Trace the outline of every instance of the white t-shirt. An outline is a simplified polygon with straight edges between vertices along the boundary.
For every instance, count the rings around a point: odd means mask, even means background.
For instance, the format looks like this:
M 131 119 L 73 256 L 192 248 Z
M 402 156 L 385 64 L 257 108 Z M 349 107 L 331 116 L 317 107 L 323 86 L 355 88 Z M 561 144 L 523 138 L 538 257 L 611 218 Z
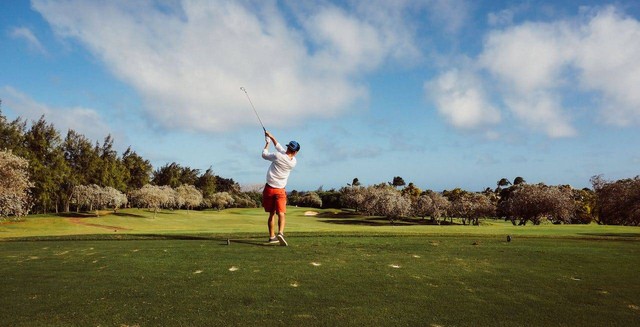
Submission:
M 266 180 L 267 184 L 274 188 L 285 188 L 289 176 L 292 169 L 295 167 L 297 162 L 295 157 L 291 158 L 286 154 L 286 149 L 278 143 L 275 146 L 277 152 L 273 153 L 269 153 L 268 149 L 263 149 L 262 158 L 263 158 L 272 162 L 267 173 Z

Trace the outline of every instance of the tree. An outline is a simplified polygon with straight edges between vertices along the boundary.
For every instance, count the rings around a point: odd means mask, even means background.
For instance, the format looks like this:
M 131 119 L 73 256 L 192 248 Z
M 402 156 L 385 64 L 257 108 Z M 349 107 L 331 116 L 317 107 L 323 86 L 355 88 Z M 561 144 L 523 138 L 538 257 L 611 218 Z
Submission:
M 342 207 L 342 201 L 341 199 L 342 193 L 333 189 L 330 190 L 321 192 L 318 193 L 322 203 L 322 208 L 328 208 L 341 209 Z
M 254 192 L 244 192 L 238 193 L 231 194 L 233 198 L 233 203 L 234 207 L 241 208 L 254 208 L 258 207 L 261 199 L 262 194 Z
M 234 198 L 227 192 L 217 192 L 212 195 L 209 200 L 212 206 L 218 210 L 222 210 L 224 209 L 232 206 L 234 202 Z
M 69 174 L 62 184 L 60 185 L 61 191 L 65 195 L 63 199 L 64 211 L 69 213 L 69 208 L 75 187 L 79 185 L 85 185 L 98 183 L 97 176 L 97 172 L 99 164 L 99 158 L 97 152 L 88 139 L 70 128 L 62 144 L 62 149 L 64 158 L 69 168 Z
M 0 218 L 4 218 L 13 217 L 12 220 L 19 220 L 24 216 L 28 214 L 31 205 L 29 193 L 29 189 L 32 185 L 29 179 L 28 170 L 28 161 L 15 155 L 8 151 L 0 151 Z
M 527 182 L 521 177 L 519 176 L 514 179 L 513 185 L 519 185 L 524 184 Z
M 24 156 L 24 136 L 26 128 L 26 122 L 22 121 L 20 117 L 11 122 L 8 122 L 6 117 L 2 114 L 1 107 L 0 109 L 0 150 L 10 150 L 16 155 L 20 156 Z
M 240 186 L 232 179 L 225 178 L 218 176 L 216 176 L 216 188 L 218 192 L 221 192 L 236 193 L 240 192 Z
M 117 213 L 117 210 L 127 204 L 128 202 L 126 195 L 112 187 L 108 186 L 102 189 L 102 193 L 104 204 L 113 208 L 114 213 Z
M 410 182 L 406 187 L 402 189 L 401 194 L 404 196 L 408 197 L 412 202 L 412 203 L 416 201 L 422 192 L 419 188 L 414 185 L 414 183 Z
M 151 163 L 140 156 L 130 148 L 129 146 L 122 156 L 122 162 L 124 167 L 128 172 L 128 179 L 126 182 L 127 187 L 126 191 L 129 192 L 142 187 L 150 182 L 150 177 L 153 170 Z
M 177 201 L 180 203 L 188 210 L 201 205 L 203 201 L 203 195 L 195 186 L 191 185 L 182 185 L 175 189 L 179 200 Z
M 441 194 L 432 191 L 428 191 L 424 194 L 431 199 L 431 207 L 429 208 L 428 215 L 431 216 L 433 221 L 438 222 L 440 218 L 446 218 L 450 209 L 451 205 L 448 199 Z
M 174 205 L 176 196 L 174 190 L 168 186 L 159 186 L 147 184 L 141 188 L 132 192 L 132 197 L 137 205 L 140 205 L 154 210 L 154 219 L 158 211 L 163 207 L 170 207 Z
M 571 223 L 583 224 L 587 224 L 591 223 L 593 219 L 594 209 L 596 206 L 596 195 L 594 191 L 587 188 L 585 188 L 578 190 L 574 190 L 572 191 L 575 204 L 575 212 L 572 218 Z
M 426 216 L 431 216 L 433 205 L 433 200 L 427 194 L 423 193 L 415 200 L 417 201 L 412 202 L 412 215 L 420 217 L 424 220 Z
M 322 204 L 323 204 L 322 200 L 318 194 L 319 193 L 313 192 L 308 192 L 301 196 L 297 204 L 305 207 L 322 208 Z
M 344 187 L 340 189 L 342 206 L 346 208 L 354 209 L 356 213 L 359 212 L 365 200 L 365 187 L 351 185 L 351 186 Z
M 469 219 L 470 224 L 479 225 L 479 217 L 489 217 L 495 215 L 495 206 L 488 197 L 483 194 L 476 193 L 464 192 L 451 203 L 451 208 L 452 214 L 462 218 L 463 226 Z
M 71 203 L 75 204 L 77 212 L 80 212 L 84 207 L 89 211 L 93 211 L 93 194 L 90 187 L 85 185 L 77 185 L 73 187 L 73 190 L 71 199 Z
M 363 203 L 363 211 L 369 215 L 387 217 L 393 225 L 394 220 L 406 216 L 410 214 L 411 204 L 410 200 L 407 198 L 402 196 L 400 192 L 393 187 L 388 186 L 384 183 L 379 185 L 372 186 L 365 188 L 365 199 Z
M 536 185 L 521 184 L 516 186 L 512 189 L 508 200 L 500 203 L 502 207 L 501 211 L 504 212 L 514 225 L 516 225 L 516 219 L 520 220 L 519 225 L 525 225 L 529 220 L 536 225 L 541 223 L 542 219 L 547 219 L 554 223 L 567 222 L 571 221 L 572 215 L 575 211 L 575 205 L 572 196 L 572 192 L 570 188 L 566 187 L 548 186 L 541 183 Z
M 190 185 L 194 185 L 198 179 L 199 170 L 181 166 L 174 162 L 163 166 L 153 172 L 152 183 L 159 186 L 166 185 L 175 188 L 183 184 Z
M 406 184 L 402 177 L 398 176 L 395 176 L 390 184 L 391 185 L 397 188 L 397 187 L 401 187 L 406 185 Z
M 497 186 L 503 188 L 508 186 L 512 184 L 511 183 L 507 178 L 502 178 L 497 182 Z
M 602 176 L 595 176 L 590 179 L 595 192 L 596 201 L 595 214 L 598 223 L 603 224 L 621 225 L 640 226 L 640 176 L 630 179 L 624 179 L 613 182 L 603 179 Z
M 213 171 L 211 166 L 205 172 L 205 173 L 198 177 L 194 185 L 201 191 L 204 199 L 209 199 L 216 191 L 216 187 L 217 179 Z M 260 185 L 263 186 L 265 185 Z
M 157 169 L 153 172 L 153 176 L 151 182 L 155 185 L 161 186 L 166 185 L 172 187 L 176 187 L 181 185 L 180 178 L 182 174 L 182 168 L 178 163 L 173 162 L 173 163 L 165 165 Z
M 110 193 L 110 191 L 95 184 L 89 185 L 75 185 L 72 197 L 73 201 L 79 208 L 83 207 L 90 211 L 95 211 L 96 216 L 99 216 L 99 210 L 103 208 L 112 201 L 111 197 L 115 197 L 118 191 L 112 188 L 110 188 L 116 192 Z
M 42 116 L 38 121 L 34 123 L 25 135 L 25 145 L 26 155 L 25 159 L 29 160 L 30 175 L 34 185 L 32 189 L 34 202 L 34 207 L 37 212 L 47 213 L 52 208 L 57 214 L 60 204 L 66 196 L 61 190 L 59 186 L 67 179 L 70 169 L 65 160 L 61 145 L 61 138 L 58 132 L 52 124 L 48 124 Z
M 100 159 L 97 174 L 98 172 L 98 184 L 104 186 L 109 186 L 117 189 L 121 191 L 127 191 L 126 181 L 130 178 L 129 172 L 124 165 L 113 148 L 113 138 L 109 134 L 104 140 L 102 146 L 96 145 L 96 151 Z

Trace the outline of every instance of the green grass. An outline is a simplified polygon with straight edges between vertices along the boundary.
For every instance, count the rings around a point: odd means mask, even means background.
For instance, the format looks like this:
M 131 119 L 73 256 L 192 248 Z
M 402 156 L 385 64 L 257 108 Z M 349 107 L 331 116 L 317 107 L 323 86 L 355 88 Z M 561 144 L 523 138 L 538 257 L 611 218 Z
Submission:
M 0 326 L 243 326 L 256 324 L 281 326 L 361 326 L 366 325 L 435 326 L 631 326 L 640 321 L 640 285 L 637 281 L 640 264 L 640 229 L 611 226 L 516 226 L 498 221 L 486 221 L 482 226 L 433 226 L 414 224 L 390 226 L 387 221 L 353 216 L 341 218 L 330 210 L 316 217 L 304 216 L 305 208 L 291 208 L 288 221 L 289 247 L 265 246 L 265 216 L 259 209 L 230 210 L 219 212 L 166 212 L 153 219 L 152 214 L 142 210 L 127 210 L 118 216 L 111 215 L 81 220 L 90 224 L 123 228 L 116 231 L 104 227 L 79 225 L 64 218 L 47 216 L 31 217 L 26 222 L 1 225 L 0 284 L 3 294 L 0 298 Z M 507 234 L 515 236 L 509 244 L 505 239 Z

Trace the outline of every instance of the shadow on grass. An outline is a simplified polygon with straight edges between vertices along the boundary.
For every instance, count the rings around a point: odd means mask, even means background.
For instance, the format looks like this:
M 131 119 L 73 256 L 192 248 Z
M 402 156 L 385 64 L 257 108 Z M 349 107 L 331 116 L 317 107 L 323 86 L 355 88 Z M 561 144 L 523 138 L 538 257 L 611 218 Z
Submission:
M 430 219 L 414 218 L 408 218 L 398 219 L 391 221 L 385 217 L 373 217 L 365 216 L 349 211 L 334 212 L 329 212 L 321 213 L 313 217 L 321 218 L 321 221 L 326 223 L 342 225 L 367 226 L 403 226 L 426 225 L 463 225 L 459 223 L 453 223 L 449 221 L 440 221 L 439 223 Z
M 198 241 L 213 241 L 220 242 L 220 245 L 229 245 L 237 243 L 260 246 L 268 246 L 270 245 L 260 238 L 260 240 L 251 238 L 240 238 L 230 237 L 228 238 L 217 235 L 216 236 L 202 235 L 174 234 L 139 234 L 135 235 L 146 239 L 161 240 L 175 240 Z
M 59 217 L 66 218 L 98 218 L 95 212 L 68 212 L 66 213 L 61 213 L 55 214 Z M 112 215 L 121 217 L 142 218 L 147 218 L 146 216 L 138 214 L 118 212 L 116 213 L 110 212 L 108 213 L 100 213 L 100 217 Z
M 57 241 L 61 242 L 70 241 L 155 241 L 161 241 L 165 240 L 170 241 L 176 240 L 185 241 L 211 241 L 218 245 L 232 245 L 237 243 L 258 246 L 272 246 L 261 239 L 249 237 L 245 238 L 240 238 L 235 235 L 228 237 L 217 235 L 176 234 L 129 234 L 115 233 L 113 234 L 86 234 L 76 235 L 54 236 L 38 236 L 10 238 L 0 239 L 0 242 L 26 242 Z
M 121 217 L 140 218 L 149 218 L 143 215 L 138 214 L 126 213 L 119 212 L 114 214 L 113 215 Z
M 58 213 L 57 216 L 65 218 L 96 218 L 96 216 L 95 212 L 68 212 L 66 213 Z
M 640 240 L 640 233 L 578 233 L 578 235 L 592 236 L 605 237 L 611 237 L 630 238 L 639 238 Z

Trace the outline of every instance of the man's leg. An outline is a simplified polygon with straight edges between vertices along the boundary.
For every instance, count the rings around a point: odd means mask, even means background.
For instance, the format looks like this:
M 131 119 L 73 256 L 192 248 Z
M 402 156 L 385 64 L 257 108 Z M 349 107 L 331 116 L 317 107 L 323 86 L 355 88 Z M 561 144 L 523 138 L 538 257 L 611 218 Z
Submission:
M 275 218 L 274 220 L 275 212 L 273 211 L 272 210 L 269 214 L 268 223 L 268 227 L 269 231 L 270 239 L 273 239 L 275 236 Z
M 284 237 L 284 232 L 286 220 L 285 216 L 286 208 L 286 202 L 287 198 L 285 189 L 281 189 L 279 194 L 277 196 L 276 205 L 276 211 L 278 215 L 278 225 L 279 229 L 278 233 L 276 237 L 280 243 L 280 245 L 287 246 L 288 244 Z
M 284 236 L 285 222 L 286 224 L 285 213 L 283 212 L 278 212 L 278 223 L 279 231 L 276 237 L 280 244 L 280 245 L 284 246 L 288 246 L 288 242 L 286 240 Z
M 286 221 L 285 213 L 281 212 L 278 212 L 278 221 L 279 233 L 284 234 L 284 232 Z

